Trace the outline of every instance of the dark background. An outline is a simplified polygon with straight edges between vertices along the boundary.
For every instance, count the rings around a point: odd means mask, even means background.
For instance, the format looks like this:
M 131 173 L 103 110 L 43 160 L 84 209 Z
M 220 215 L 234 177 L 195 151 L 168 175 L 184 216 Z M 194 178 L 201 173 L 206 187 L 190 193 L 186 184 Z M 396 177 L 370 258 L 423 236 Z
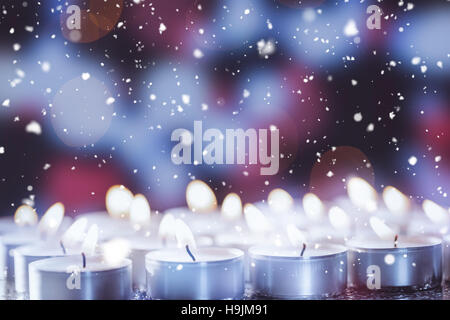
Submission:
M 0 213 L 10 216 L 25 198 L 33 202 L 41 214 L 52 202 L 63 201 L 69 214 L 104 209 L 104 193 L 112 184 L 124 184 L 134 192 L 147 195 L 153 210 L 185 204 L 184 189 L 192 178 L 202 179 L 214 189 L 220 201 L 230 191 L 238 192 L 245 202 L 265 199 L 271 189 L 281 186 L 297 198 L 311 189 L 326 201 L 345 192 L 343 179 L 355 174 L 366 178 L 380 192 L 385 185 L 394 185 L 420 203 L 425 197 L 449 207 L 450 167 L 449 129 L 450 111 L 449 101 L 450 5 L 447 1 L 415 1 L 412 10 L 394 0 L 377 3 L 383 11 L 381 30 L 368 30 L 365 25 L 367 6 L 376 2 L 305 1 L 300 5 L 288 0 L 198 1 L 117 1 L 123 10 L 93 12 L 98 18 L 88 31 L 91 43 L 75 43 L 66 39 L 61 24 L 65 1 L 0 1 L 0 102 L 10 99 L 10 107 L 0 106 L 0 146 L 5 148 L 0 157 Z M 260 176 L 258 166 L 174 166 L 170 160 L 170 135 L 173 129 L 181 127 L 192 130 L 194 120 L 203 120 L 204 127 L 227 128 L 265 128 L 274 124 L 280 129 L 282 158 L 279 173 L 274 176 Z M 54 97 L 63 84 L 87 71 L 105 86 L 114 98 L 114 114 L 108 129 L 96 140 L 81 146 L 72 146 L 58 137 L 52 117 L 55 112 Z M 258 54 L 257 41 L 274 40 L 276 51 L 266 59 Z M 342 31 L 349 18 L 355 21 L 359 32 L 356 36 L 346 37 Z M 205 26 L 207 37 L 216 27 L 218 36 L 205 43 L 198 33 L 198 26 Z M 43 130 L 39 136 L 24 129 L 32 121 L 37 121 Z M 180 101 L 180 94 L 190 94 L 191 102 L 186 107 Z M 161 100 L 178 99 L 174 106 L 162 105 Z M 199 60 L 192 55 L 195 49 L 200 49 L 204 56 Z M 43 73 L 42 62 L 51 63 L 50 71 Z M 86 106 L 94 108 L 89 101 L 92 91 L 86 93 Z M 421 57 L 420 65 L 412 65 L 411 58 Z M 354 115 L 360 111 L 363 117 L 359 123 L 354 120 Z M 83 8 L 89 7 L 89 2 L 73 1 Z M 309 23 L 306 18 L 312 11 L 316 19 Z M 413 155 L 419 160 L 414 166 L 408 161 Z M 250 90 L 250 97 L 242 98 L 243 89 Z M 155 102 L 148 98 L 151 93 L 158 95 Z M 161 21 L 168 29 L 159 33 Z M 228 26 L 222 34 L 217 25 Z M 20 43 L 21 49 L 15 52 L 13 46 Z M 366 130 L 370 123 L 374 125 L 373 131 Z M 208 110 L 202 110 L 202 103 L 208 104 Z M 33 26 L 33 31 L 26 31 L 25 26 Z M 181 103 L 184 111 L 176 110 Z M 440 60 L 444 68 L 436 66 Z M 423 73 L 419 66 L 427 66 Z M 22 79 L 13 88 L 16 79 Z

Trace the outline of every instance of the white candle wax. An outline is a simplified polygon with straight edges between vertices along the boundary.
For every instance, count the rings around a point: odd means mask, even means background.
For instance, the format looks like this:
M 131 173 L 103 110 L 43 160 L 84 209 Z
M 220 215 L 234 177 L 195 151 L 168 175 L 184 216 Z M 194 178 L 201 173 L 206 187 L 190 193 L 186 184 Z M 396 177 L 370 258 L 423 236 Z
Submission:
M 372 290 L 377 289 L 394 289 L 399 288 L 428 289 L 440 285 L 442 277 L 442 251 L 441 240 L 437 238 L 427 237 L 409 237 L 403 236 L 398 239 L 395 247 L 394 238 L 390 241 L 377 239 L 353 239 L 348 241 L 349 286 Z
M 286 248 L 282 248 L 271 246 L 256 246 L 249 249 L 251 282 L 253 289 L 257 295 L 267 296 L 281 298 L 298 298 L 310 296 L 327 296 L 340 293 L 345 290 L 347 281 L 347 263 L 346 248 L 342 246 L 329 244 L 318 244 L 314 245 L 309 245 L 301 256 L 302 249 Z
M 59 257 L 45 259 L 32 262 L 29 266 L 29 291 L 31 300 L 125 300 L 130 299 L 132 291 L 132 281 L 131 274 L 132 262 L 128 259 L 123 259 L 118 265 L 110 265 L 104 262 L 102 258 L 98 256 L 86 258 L 86 265 L 83 269 L 81 255 L 73 255 L 69 256 Z
M 29 283 L 29 272 L 28 267 L 31 262 L 52 257 L 62 256 L 65 255 L 63 248 L 54 244 L 46 243 L 41 243 L 19 247 L 14 250 L 14 274 L 15 288 L 17 293 L 26 294 L 28 293 Z
M 199 248 L 193 252 L 196 260 L 194 262 L 185 249 L 166 249 L 149 252 L 146 256 L 147 290 L 152 299 L 237 299 L 242 298 L 244 291 L 244 273 L 243 260 L 244 254 L 240 249 L 218 248 L 211 247 L 207 248 Z

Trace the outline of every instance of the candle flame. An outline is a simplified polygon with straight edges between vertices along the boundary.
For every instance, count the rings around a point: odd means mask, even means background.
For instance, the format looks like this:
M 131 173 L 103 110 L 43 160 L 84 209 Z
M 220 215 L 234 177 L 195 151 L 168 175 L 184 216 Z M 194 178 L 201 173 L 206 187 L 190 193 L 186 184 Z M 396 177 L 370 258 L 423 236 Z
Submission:
M 172 214 L 165 213 L 163 217 L 160 222 L 158 236 L 163 239 L 174 238 L 176 237 L 175 226 L 175 222 L 176 220 Z
M 124 259 L 128 257 L 131 251 L 128 240 L 123 239 L 114 239 L 104 243 L 103 243 L 101 248 L 104 261 L 109 265 L 115 266 L 120 264 Z
M 180 248 L 185 248 L 186 246 L 192 249 L 196 249 L 196 244 L 194 236 L 191 230 L 187 224 L 182 220 L 180 219 L 176 219 L 175 222 L 175 229 L 177 242 L 177 246 Z
M 351 221 L 349 216 L 344 210 L 337 206 L 334 206 L 330 208 L 328 217 L 329 217 L 330 224 L 336 229 L 339 230 L 346 230 L 350 229 L 351 225 Z
M 149 226 L 151 218 L 151 211 L 149 203 L 145 196 L 141 194 L 137 194 L 133 199 L 131 203 L 129 212 L 130 220 L 133 226 L 136 230 L 140 230 L 142 228 Z
M 284 190 L 280 188 L 276 188 L 269 193 L 268 198 L 268 203 L 271 209 L 276 212 L 279 213 L 286 212 L 290 210 L 292 208 L 294 201 L 290 194 Z
M 98 236 L 99 230 L 97 225 L 93 224 L 89 229 L 83 242 L 81 248 L 82 248 L 82 252 L 86 254 L 86 255 L 93 256 L 95 253 L 98 241 Z
M 14 220 L 17 225 L 22 227 L 24 226 L 33 225 L 37 224 L 38 220 L 38 217 L 36 211 L 31 207 L 27 205 L 22 205 L 16 209 L 14 216 Z
M 215 195 L 212 189 L 204 182 L 200 180 L 194 180 L 187 185 L 186 192 L 186 200 L 188 206 L 192 212 L 206 213 L 215 210 L 217 206 L 217 200 Z
M 428 218 L 434 223 L 437 224 L 447 224 L 449 220 L 449 213 L 442 207 L 434 202 L 430 200 L 426 199 L 422 204 L 423 209 Z
M 410 202 L 407 196 L 397 189 L 391 186 L 387 186 L 383 191 L 382 196 L 385 204 L 389 211 L 394 214 L 400 216 L 404 216 L 408 211 L 410 207 Z
M 106 208 L 111 217 L 116 218 L 126 218 L 129 214 L 130 207 L 134 197 L 132 192 L 123 185 L 114 185 L 108 189 L 105 200 L 106 204 Z
M 348 195 L 352 203 L 357 207 L 364 210 L 369 212 L 373 212 L 377 210 L 377 194 L 375 190 L 368 182 L 361 178 L 357 177 L 353 177 L 348 181 L 347 189 Z
M 303 208 L 307 217 L 312 220 L 315 221 L 320 221 L 322 218 L 324 214 L 324 206 L 321 200 L 315 194 L 311 193 L 306 193 L 308 194 L 305 194 L 302 201 L 303 205 Z
M 293 224 L 289 224 L 286 226 L 286 230 L 289 241 L 291 245 L 298 248 L 303 246 L 306 242 L 307 244 L 306 238 L 306 234 L 300 230 Z
M 74 247 L 82 242 L 85 236 L 85 232 L 88 222 L 86 218 L 81 218 L 79 219 L 78 219 L 66 230 L 61 239 L 62 242 L 66 248 L 70 247 Z
M 263 233 L 269 230 L 270 230 L 270 225 L 266 217 L 257 207 L 252 204 L 246 204 L 244 207 L 244 214 L 246 222 L 248 227 L 252 232 L 259 233 Z
M 225 198 L 222 204 L 221 210 L 222 216 L 226 218 L 228 220 L 238 220 L 242 215 L 242 203 L 240 197 L 235 193 L 229 193 Z
M 396 234 L 393 230 L 384 223 L 380 218 L 373 216 L 372 216 L 369 221 L 372 229 L 377 235 L 380 239 L 384 240 L 388 240 L 394 241 Z
M 59 228 L 64 217 L 65 209 L 64 205 L 59 202 L 52 205 L 46 212 L 41 219 L 38 225 L 38 229 L 40 233 L 44 235 L 49 236 L 55 233 Z

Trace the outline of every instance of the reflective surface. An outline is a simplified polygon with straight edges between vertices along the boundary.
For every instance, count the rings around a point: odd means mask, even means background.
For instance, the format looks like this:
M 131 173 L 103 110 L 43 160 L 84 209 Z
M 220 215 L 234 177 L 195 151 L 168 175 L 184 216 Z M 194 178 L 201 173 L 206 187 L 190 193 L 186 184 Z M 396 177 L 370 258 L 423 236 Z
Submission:
M 413 292 L 402 291 L 396 292 L 365 292 L 356 290 L 352 288 L 346 289 L 344 293 L 340 295 L 326 298 L 328 300 L 450 300 L 450 283 L 446 283 L 441 287 L 430 290 Z M 4 281 L 0 281 L 0 300 L 21 300 L 27 298 L 14 293 L 14 284 L 8 284 Z M 150 300 L 145 291 L 135 291 L 132 298 L 134 300 Z M 256 300 L 259 298 L 254 295 L 250 287 L 247 287 L 245 293 L 244 300 Z

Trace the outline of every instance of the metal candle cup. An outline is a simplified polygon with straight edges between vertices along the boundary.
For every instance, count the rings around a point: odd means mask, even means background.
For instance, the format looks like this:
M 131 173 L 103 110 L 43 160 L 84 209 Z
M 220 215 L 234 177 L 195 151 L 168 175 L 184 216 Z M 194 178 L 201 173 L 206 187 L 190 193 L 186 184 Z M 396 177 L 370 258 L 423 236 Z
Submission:
M 82 268 L 82 259 L 81 255 L 68 256 L 45 259 L 33 262 L 29 266 L 29 288 L 31 300 L 126 300 L 131 298 L 132 289 L 131 286 L 131 274 L 132 262 L 128 259 L 123 259 L 120 264 L 113 266 L 108 265 L 99 257 L 87 257 L 86 262 L 86 267 Z
M 346 289 L 347 281 L 347 251 L 345 247 L 339 245 L 327 244 L 321 244 L 306 249 L 302 257 L 300 250 L 285 248 L 281 248 L 270 246 L 256 246 L 249 249 L 251 282 L 254 291 L 258 295 L 280 298 L 325 297 L 338 294 L 342 292 Z
M 192 260 L 184 249 L 168 249 L 153 251 L 146 255 L 147 287 L 147 291 L 152 299 L 194 299 L 198 300 L 215 299 L 241 299 L 244 293 L 244 253 L 238 249 L 216 248 L 211 247 L 207 248 L 200 248 L 194 251 L 196 261 Z
M 397 241 L 397 247 L 394 246 L 394 241 L 377 240 L 370 239 L 360 240 L 354 239 L 347 242 L 348 250 L 348 261 L 349 269 L 348 278 L 349 286 L 353 287 L 369 289 L 384 289 L 388 290 L 405 288 L 412 289 L 429 289 L 440 285 L 442 278 L 442 249 L 441 240 L 430 237 L 405 237 Z

